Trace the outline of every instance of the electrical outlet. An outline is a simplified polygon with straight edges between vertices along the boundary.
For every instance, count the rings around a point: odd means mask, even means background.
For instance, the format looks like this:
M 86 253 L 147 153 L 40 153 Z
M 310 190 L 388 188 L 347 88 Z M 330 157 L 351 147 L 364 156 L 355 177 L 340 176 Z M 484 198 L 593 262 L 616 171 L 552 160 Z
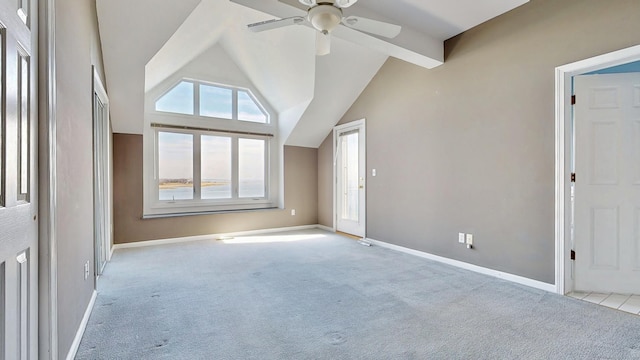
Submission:
M 291 211 L 291 216 L 295 216 L 296 215 L 296 211 L 297 210 L 293 209 Z
M 473 245 L 473 235 L 471 234 L 466 234 L 466 244 L 469 245 Z
M 458 242 L 464 244 L 465 242 L 465 233 L 459 233 Z

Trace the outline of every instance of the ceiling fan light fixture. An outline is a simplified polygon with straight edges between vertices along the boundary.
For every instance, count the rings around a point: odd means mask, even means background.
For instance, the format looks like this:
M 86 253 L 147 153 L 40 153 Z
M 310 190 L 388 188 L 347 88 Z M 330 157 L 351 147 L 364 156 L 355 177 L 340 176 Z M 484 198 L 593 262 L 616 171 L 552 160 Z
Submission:
M 317 5 L 316 0 L 300 0 L 298 1 L 304 5 L 311 7 Z
M 330 5 L 319 5 L 312 8 L 308 10 L 308 18 L 314 28 L 323 33 L 327 34 L 332 31 L 335 27 L 339 25 L 342 19 L 342 11 L 338 8 L 334 6 Z

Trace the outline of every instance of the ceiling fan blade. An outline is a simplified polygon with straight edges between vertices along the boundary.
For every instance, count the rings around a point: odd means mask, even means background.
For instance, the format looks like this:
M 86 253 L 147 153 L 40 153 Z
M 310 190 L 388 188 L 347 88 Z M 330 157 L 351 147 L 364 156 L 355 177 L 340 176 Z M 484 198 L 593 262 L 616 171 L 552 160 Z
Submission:
M 342 20 L 342 24 L 350 28 L 360 31 L 389 38 L 393 38 L 397 36 L 401 31 L 401 26 L 383 22 L 361 17 L 355 16 L 346 17 Z
M 248 29 L 253 32 L 260 32 L 297 24 L 300 24 L 305 21 L 305 18 L 299 16 L 297 17 L 293 17 L 281 19 L 274 19 L 260 22 L 247 25 Z
M 316 31 L 316 55 L 318 56 L 322 56 L 327 55 L 330 53 L 331 41 L 331 35 L 322 33 L 323 32 Z
M 357 0 L 335 0 L 335 6 L 342 8 L 347 8 L 351 6 L 357 2 Z M 300 0 L 301 2 L 305 0 Z

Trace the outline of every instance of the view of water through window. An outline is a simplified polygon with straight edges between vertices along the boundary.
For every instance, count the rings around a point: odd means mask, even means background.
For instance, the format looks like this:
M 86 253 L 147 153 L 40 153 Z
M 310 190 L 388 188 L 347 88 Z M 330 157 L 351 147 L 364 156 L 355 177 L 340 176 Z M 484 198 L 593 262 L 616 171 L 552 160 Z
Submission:
M 203 135 L 160 131 L 158 135 L 158 188 L 159 200 L 167 201 L 186 200 L 193 200 L 195 195 L 194 186 L 194 136 L 200 136 L 200 198 L 204 200 L 217 199 L 233 199 L 232 162 L 232 137 L 226 136 Z M 239 198 L 262 198 L 266 196 L 265 161 L 265 140 L 259 139 L 238 138 L 237 143 L 238 158 L 237 189 Z
M 223 125 L 220 132 L 182 130 L 178 132 L 160 130 L 157 134 L 157 156 L 158 200 L 165 201 L 196 200 L 231 200 L 262 199 L 267 197 L 267 172 L 268 166 L 266 157 L 268 141 L 263 138 L 251 138 L 240 135 L 227 135 Z M 155 111 L 257 123 L 255 124 L 268 124 L 269 116 L 250 91 L 229 86 L 219 86 L 194 80 L 183 80 L 160 97 L 155 104 Z M 199 181 L 194 182 L 195 175 Z
M 165 132 L 158 132 L 158 167 L 160 200 L 184 200 L 193 199 L 194 194 L 193 189 L 193 134 L 188 134 Z

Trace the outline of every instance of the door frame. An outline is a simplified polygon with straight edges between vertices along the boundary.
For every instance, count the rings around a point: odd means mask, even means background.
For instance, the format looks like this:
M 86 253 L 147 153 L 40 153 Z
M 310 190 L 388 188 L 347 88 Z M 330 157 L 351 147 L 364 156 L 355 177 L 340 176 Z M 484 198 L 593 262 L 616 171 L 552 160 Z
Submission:
M 43 94 L 38 100 L 39 146 L 38 150 L 39 194 L 39 270 L 38 359 L 58 359 L 57 272 L 56 205 L 57 178 L 56 159 L 57 137 L 56 118 L 57 104 L 56 95 L 57 89 L 55 48 L 56 0 L 47 0 L 42 2 L 38 1 L 34 3 L 39 14 L 38 21 L 38 48 L 39 63 L 38 67 L 39 77 L 39 93 Z
M 337 168 L 336 170 L 337 162 L 337 134 L 344 129 L 355 127 L 361 127 L 362 131 L 362 135 L 361 139 L 364 143 L 363 146 L 365 150 L 362 156 L 365 166 L 365 172 L 363 176 L 365 180 L 363 206 L 364 210 L 363 215 L 364 230 L 363 239 L 366 239 L 366 233 L 367 229 L 366 224 L 366 200 L 367 184 L 366 177 L 367 179 L 366 155 L 367 151 L 366 140 L 366 119 L 362 119 L 353 121 L 335 126 L 333 130 L 332 141 L 332 154 L 333 164 L 332 169 L 333 173 L 332 175 L 333 193 L 332 197 L 333 207 L 333 231 L 337 232 L 337 218 L 338 214 L 337 207 Z
M 571 245 L 570 240 L 571 208 L 570 188 L 571 184 L 571 144 L 572 130 L 571 125 L 573 113 L 571 101 L 573 86 L 573 77 L 594 71 L 640 60 L 640 45 L 635 46 L 556 67 L 555 72 L 555 157 L 555 255 L 556 259 L 555 272 L 555 292 L 563 295 L 573 290 L 574 285 L 572 275 L 572 262 L 570 258 Z

